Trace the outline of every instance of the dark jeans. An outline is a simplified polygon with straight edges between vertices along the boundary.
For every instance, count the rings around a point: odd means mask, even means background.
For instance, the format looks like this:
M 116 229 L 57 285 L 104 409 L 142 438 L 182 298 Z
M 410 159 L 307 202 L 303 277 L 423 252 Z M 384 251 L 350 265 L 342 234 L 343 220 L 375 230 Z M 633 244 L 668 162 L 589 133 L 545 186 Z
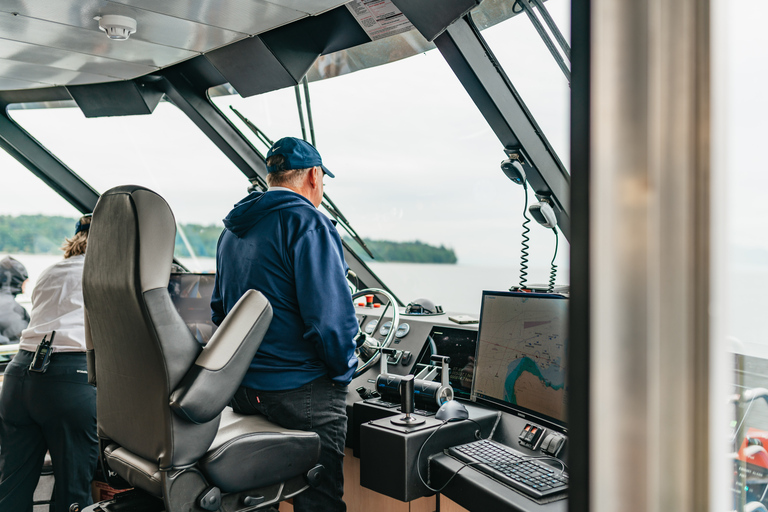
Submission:
M 32 512 L 33 494 L 39 478 L 46 451 L 50 451 L 55 479 L 55 512 L 67 512 L 71 503 L 79 503 L 82 508 L 92 503 L 91 484 L 98 456 L 98 445 L 96 427 L 96 389 L 87 383 L 86 358 L 85 353 L 54 353 L 46 373 L 28 372 L 33 353 L 20 350 L 6 368 L 0 399 L 0 511 Z
M 322 445 L 319 463 L 325 467 L 324 475 L 319 486 L 305 491 L 293 499 L 294 511 L 299 512 L 323 512 L 346 511 L 346 505 L 343 500 L 343 463 L 345 440 L 347 427 L 346 404 L 347 387 L 333 383 L 328 377 L 323 377 L 296 389 L 284 391 L 261 391 L 240 387 L 232 400 L 231 405 L 236 412 L 243 414 L 262 414 L 269 420 L 285 428 L 317 432 Z

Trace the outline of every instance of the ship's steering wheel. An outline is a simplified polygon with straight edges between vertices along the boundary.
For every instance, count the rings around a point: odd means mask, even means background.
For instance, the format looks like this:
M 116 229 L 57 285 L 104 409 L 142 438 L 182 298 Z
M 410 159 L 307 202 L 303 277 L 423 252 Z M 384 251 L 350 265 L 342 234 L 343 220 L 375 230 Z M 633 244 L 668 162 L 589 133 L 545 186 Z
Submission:
M 359 327 L 358 333 L 355 338 L 357 341 L 357 348 L 354 353 L 359 359 L 358 367 L 354 374 L 353 379 L 365 373 L 371 367 L 378 363 L 381 356 L 381 349 L 389 346 L 394 340 L 399 323 L 400 314 L 397 306 L 397 302 L 393 295 L 385 290 L 374 288 L 368 288 L 359 291 L 352 295 L 353 301 L 358 298 L 367 295 L 377 295 L 384 296 L 389 302 L 382 308 L 375 327 L 370 335 L 364 331 L 362 326 Z M 391 305 L 393 312 L 392 325 L 382 342 L 375 339 L 374 335 L 378 332 L 388 310 Z

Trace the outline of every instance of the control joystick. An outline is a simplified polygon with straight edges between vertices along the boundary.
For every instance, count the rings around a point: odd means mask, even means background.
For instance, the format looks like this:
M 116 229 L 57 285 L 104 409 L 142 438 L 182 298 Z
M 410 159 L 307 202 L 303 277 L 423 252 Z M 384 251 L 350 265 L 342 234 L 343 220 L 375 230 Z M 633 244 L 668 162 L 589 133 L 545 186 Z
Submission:
M 408 375 L 403 377 L 400 383 L 401 409 L 403 413 L 402 417 L 392 419 L 391 422 L 396 425 L 413 426 L 421 424 L 425 422 L 424 418 L 413 416 L 414 408 L 414 375 Z

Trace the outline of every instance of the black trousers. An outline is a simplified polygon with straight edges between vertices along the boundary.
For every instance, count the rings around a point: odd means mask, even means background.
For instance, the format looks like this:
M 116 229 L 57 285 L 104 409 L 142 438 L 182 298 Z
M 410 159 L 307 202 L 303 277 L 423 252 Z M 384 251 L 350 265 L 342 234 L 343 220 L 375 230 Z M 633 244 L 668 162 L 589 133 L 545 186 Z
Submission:
M 33 356 L 33 352 L 19 351 L 6 369 L 0 399 L 0 511 L 31 512 L 34 491 L 38 481 L 46 451 L 50 451 L 55 479 L 55 512 L 67 512 L 71 503 L 79 503 L 82 508 L 92 503 L 90 488 L 98 457 L 98 445 L 96 427 L 96 389 L 87 383 L 86 353 L 53 353 L 46 373 L 29 372 L 28 368 Z
M 343 470 L 344 449 L 347 427 L 346 404 L 347 386 L 342 386 L 333 382 L 327 377 L 322 377 L 297 389 L 282 391 L 261 391 L 240 387 L 234 396 L 230 404 L 235 412 L 242 414 L 261 414 L 271 421 L 286 428 L 313 431 L 319 435 L 321 443 L 320 463 L 326 468 L 317 488 L 310 488 L 293 498 L 293 505 L 295 512 L 346 512 L 346 505 L 343 500 L 344 479 Z

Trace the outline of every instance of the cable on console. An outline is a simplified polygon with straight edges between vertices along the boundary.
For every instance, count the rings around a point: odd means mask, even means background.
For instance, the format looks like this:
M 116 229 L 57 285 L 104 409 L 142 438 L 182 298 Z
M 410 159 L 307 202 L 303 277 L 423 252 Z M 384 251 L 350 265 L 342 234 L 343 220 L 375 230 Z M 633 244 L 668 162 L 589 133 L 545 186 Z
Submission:
M 457 470 L 446 482 L 443 486 L 438 489 L 432 488 L 424 479 L 421 473 L 420 464 L 421 455 L 424 448 L 435 434 L 446 424 L 451 420 L 445 420 L 431 433 L 421 446 L 417 455 L 416 463 L 417 473 L 422 484 L 431 491 L 437 493 L 442 492 L 458 473 L 467 466 L 481 464 L 479 463 L 463 463 L 462 467 Z M 481 434 L 481 430 L 482 428 L 477 421 L 467 418 L 466 421 L 470 421 L 476 425 L 478 429 L 475 433 L 475 438 L 478 440 L 482 439 Z M 428 470 L 429 468 L 429 463 L 431 456 L 428 459 Z
M 547 455 L 541 456 L 522 456 L 526 460 L 552 460 L 560 464 L 561 468 L 561 475 L 568 470 L 567 466 L 563 461 L 556 457 Z

